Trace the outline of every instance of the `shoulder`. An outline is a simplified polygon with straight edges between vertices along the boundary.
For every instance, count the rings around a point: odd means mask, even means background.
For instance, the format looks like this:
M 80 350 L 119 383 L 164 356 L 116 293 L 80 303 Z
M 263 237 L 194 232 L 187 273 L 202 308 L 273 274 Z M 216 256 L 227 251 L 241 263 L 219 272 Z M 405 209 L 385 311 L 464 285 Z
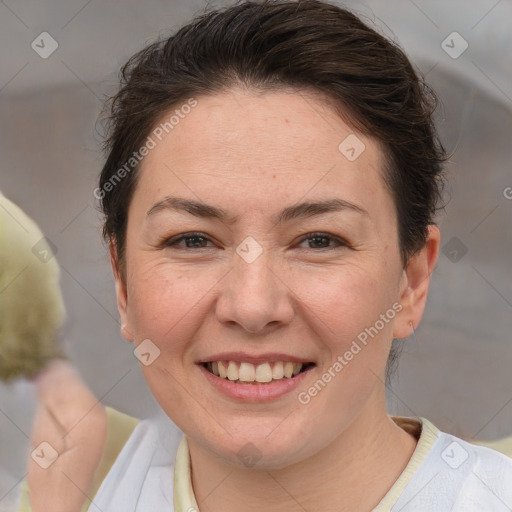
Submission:
M 454 512 L 465 512 L 471 510 L 479 511 L 506 512 L 512 510 L 512 459 L 506 455 L 488 447 L 472 444 L 458 439 L 457 442 L 470 453 L 471 470 L 468 474 L 454 508 Z
M 438 464 L 440 477 L 446 482 L 452 482 L 456 490 L 452 512 L 482 512 L 489 511 L 496 512 L 512 510 L 512 458 L 489 447 L 475 444 L 446 433 L 440 431 L 438 439 L 439 446 L 436 451 L 439 455 Z
M 412 512 L 444 512 L 448 510 L 455 512 L 510 512 L 512 508 L 512 459 L 504 454 L 487 447 L 468 442 L 453 435 L 440 431 L 426 419 L 422 418 L 422 430 L 417 449 L 422 452 L 421 462 L 414 465 L 414 472 L 408 477 L 407 483 L 392 506 L 391 511 Z
M 485 477 L 489 474 L 493 474 L 493 478 L 501 474 L 512 479 L 512 458 L 506 454 L 493 448 L 489 445 L 483 443 L 466 441 L 455 436 L 444 432 L 439 432 L 439 442 L 444 449 L 441 454 L 442 458 L 448 467 L 455 469 L 463 465 L 467 461 L 473 472 L 482 471 L 481 477 Z M 512 480 L 508 480 L 509 484 L 512 490 Z

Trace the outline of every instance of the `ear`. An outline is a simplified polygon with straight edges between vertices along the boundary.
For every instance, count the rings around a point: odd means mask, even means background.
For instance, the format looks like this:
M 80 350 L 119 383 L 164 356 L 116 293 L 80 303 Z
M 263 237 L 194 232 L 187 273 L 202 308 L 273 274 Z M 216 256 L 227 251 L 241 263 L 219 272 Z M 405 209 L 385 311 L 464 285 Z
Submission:
M 438 227 L 434 225 L 429 225 L 427 238 L 425 246 L 411 257 L 404 271 L 400 288 L 400 303 L 402 307 L 400 314 L 396 317 L 393 334 L 394 338 L 405 338 L 412 334 L 419 324 L 422 318 L 426 303 L 431 275 L 438 260 L 440 244 L 440 232 Z
M 118 309 L 121 323 L 121 335 L 128 341 L 133 342 L 134 338 L 131 327 L 129 324 L 128 305 L 128 299 L 126 285 L 124 280 L 121 275 L 118 256 L 117 246 L 115 239 L 111 239 L 109 244 L 111 264 L 115 281 L 115 285 Z

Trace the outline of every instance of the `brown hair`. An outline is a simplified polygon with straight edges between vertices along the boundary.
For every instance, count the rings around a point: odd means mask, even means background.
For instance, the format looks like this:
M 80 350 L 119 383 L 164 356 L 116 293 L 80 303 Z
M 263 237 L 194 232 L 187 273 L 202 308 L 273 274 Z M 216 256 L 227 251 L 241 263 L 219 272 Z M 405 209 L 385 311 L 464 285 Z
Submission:
M 130 58 L 121 71 L 121 90 L 111 99 L 105 146 L 108 156 L 100 177 L 99 189 L 102 209 L 105 215 L 104 235 L 107 240 L 116 242 L 120 272 L 124 279 L 124 255 L 128 208 L 136 185 L 138 164 L 123 174 L 123 178 L 112 187 L 112 179 L 141 146 L 163 114 L 178 104 L 187 102 L 190 98 L 213 94 L 237 85 L 263 90 L 291 87 L 297 90 L 315 90 L 330 99 L 329 103 L 359 132 L 376 138 L 383 146 L 386 162 L 383 177 L 394 199 L 397 213 L 400 249 L 403 264 L 425 244 L 428 226 L 433 223 L 442 190 L 442 162 L 447 157 L 435 131 L 432 116 L 438 101 L 433 92 L 422 78 L 416 74 L 407 58 L 397 45 L 379 34 L 349 11 L 320 0 L 264 0 L 239 2 L 234 5 L 202 14 L 168 38 L 154 42 Z

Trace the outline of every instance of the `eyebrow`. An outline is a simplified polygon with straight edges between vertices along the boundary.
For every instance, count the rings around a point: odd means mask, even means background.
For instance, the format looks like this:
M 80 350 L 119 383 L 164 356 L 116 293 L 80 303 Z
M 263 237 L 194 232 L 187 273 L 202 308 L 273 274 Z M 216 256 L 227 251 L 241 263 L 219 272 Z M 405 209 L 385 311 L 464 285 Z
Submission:
M 305 202 L 284 208 L 278 215 L 272 217 L 272 221 L 277 224 L 281 224 L 301 218 L 306 218 L 329 213 L 348 210 L 364 215 L 369 215 L 367 211 L 361 207 L 345 200 L 338 198 L 333 198 L 325 200 L 310 202 Z M 170 210 L 180 212 L 187 212 L 197 217 L 217 219 L 230 226 L 239 220 L 239 216 L 229 215 L 224 209 L 198 201 L 177 197 L 168 196 L 153 205 L 147 213 L 147 217 L 163 210 Z

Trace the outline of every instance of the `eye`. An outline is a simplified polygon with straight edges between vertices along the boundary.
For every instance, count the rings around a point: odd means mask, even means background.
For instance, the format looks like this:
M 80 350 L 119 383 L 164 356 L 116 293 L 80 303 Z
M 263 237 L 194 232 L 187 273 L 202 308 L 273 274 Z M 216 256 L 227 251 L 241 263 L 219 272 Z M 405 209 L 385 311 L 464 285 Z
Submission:
M 171 247 L 187 249 L 196 248 L 200 249 L 203 248 L 209 248 L 204 246 L 209 240 L 203 233 L 195 232 L 186 233 L 167 239 L 162 240 L 159 244 L 159 247 Z M 181 242 L 185 242 L 185 245 L 181 244 Z
M 174 237 L 168 238 L 161 241 L 158 246 L 161 248 L 172 247 L 178 249 L 206 249 L 210 248 L 206 244 L 211 241 L 204 233 L 198 232 L 191 232 L 178 235 Z M 317 232 L 307 234 L 302 238 L 300 243 L 309 242 L 309 246 L 305 249 L 317 249 L 332 250 L 341 247 L 349 247 L 348 243 L 340 238 L 327 233 Z M 334 242 L 334 246 L 330 245 Z
M 319 232 L 309 233 L 309 234 L 302 238 L 301 243 L 307 241 L 312 241 L 313 247 L 312 247 L 310 242 L 309 250 L 314 248 L 332 250 L 341 247 L 348 247 L 349 245 L 347 242 L 338 237 L 325 233 Z M 328 246 L 329 242 L 334 242 L 337 246 Z M 320 247 L 317 246 L 320 245 Z

